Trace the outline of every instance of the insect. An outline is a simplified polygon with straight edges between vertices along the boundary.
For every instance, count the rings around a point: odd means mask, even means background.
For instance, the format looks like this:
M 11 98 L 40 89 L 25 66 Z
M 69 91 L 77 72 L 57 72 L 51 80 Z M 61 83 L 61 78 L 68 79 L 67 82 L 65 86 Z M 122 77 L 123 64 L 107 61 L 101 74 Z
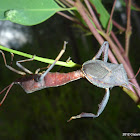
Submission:
M 63 85 L 74 80 L 76 80 L 82 77 L 83 75 L 83 74 L 80 70 L 67 73 L 59 73 L 57 72 L 53 73 L 49 72 L 54 66 L 55 64 L 61 57 L 65 51 L 67 42 L 64 42 L 63 48 L 60 52 L 58 56 L 56 58 L 53 64 L 49 66 L 49 67 L 46 71 L 42 73 L 38 73 L 39 69 L 38 68 L 36 73 L 34 74 L 26 68 L 20 64 L 20 63 L 28 61 L 32 61 L 33 59 L 34 58 L 23 60 L 21 60 L 16 62 L 17 66 L 21 68 L 21 69 L 25 71 L 25 72 L 20 71 L 15 69 L 7 64 L 6 59 L 4 54 L 0 49 L 0 51 L 2 54 L 4 61 L 6 67 L 11 70 L 21 75 L 23 75 L 22 77 L 13 82 L 2 90 L 0 93 L 0 94 L 4 92 L 7 89 L 6 93 L 1 102 L 0 103 L 1 106 L 10 90 L 14 84 L 18 84 L 19 85 L 23 88 L 26 93 L 30 93 L 49 87 L 55 87 Z M 30 75 L 26 75 L 27 72 Z
M 98 106 L 99 106 L 97 113 L 98 114 L 88 113 L 84 113 L 84 112 L 78 115 L 74 116 L 73 116 L 67 121 L 72 121 L 70 120 L 80 118 L 84 117 L 88 117 L 95 118 L 99 116 L 103 111 L 106 106 L 109 99 L 110 93 L 109 88 L 111 88 L 115 86 L 123 86 L 127 88 L 130 82 L 128 80 L 126 72 L 123 66 L 123 64 L 117 64 L 109 63 L 107 62 L 108 58 L 108 54 L 109 44 L 107 41 L 105 41 L 93 59 L 88 61 L 83 64 L 81 71 L 83 72 L 84 76 L 88 81 L 94 85 L 98 86 L 96 87 L 104 88 L 106 92 L 101 102 Z M 100 58 L 100 57 L 103 52 L 103 61 L 97 59 Z
M 64 42 L 64 45 L 58 56 L 56 58 L 53 64 L 49 66 L 49 67 L 45 72 L 41 73 L 34 74 L 20 64 L 21 62 L 30 61 L 34 58 L 25 60 L 17 61 L 17 65 L 25 71 L 27 73 L 19 71 L 16 70 L 10 66 L 7 65 L 4 53 L 1 51 L 6 67 L 7 67 L 11 70 L 16 72 L 19 74 L 24 75 L 24 76 L 18 79 L 14 82 L 13 82 L 8 86 L 1 91 L 0 94 L 6 90 L 7 88 L 7 91 L 4 97 L 0 103 L 1 104 L 2 104 L 11 88 L 14 84 L 18 84 L 19 85 L 23 88 L 26 93 L 31 93 L 44 88 L 51 87 L 55 87 L 60 86 L 81 78 L 86 78 L 89 82 L 98 87 L 103 88 L 106 90 L 105 95 L 99 106 L 97 113 L 98 114 L 88 113 L 82 113 L 78 115 L 74 116 L 71 117 L 68 121 L 79 118 L 86 117 L 90 117 L 95 118 L 99 116 L 103 111 L 109 99 L 110 94 L 109 89 L 115 86 L 122 86 L 127 88 L 130 83 L 127 77 L 127 75 L 124 68 L 122 64 L 117 64 L 109 63 L 107 62 L 108 58 L 108 53 L 109 45 L 107 41 L 105 41 L 93 59 L 85 62 L 80 70 L 75 71 L 67 73 L 60 73 L 56 72 L 52 73 L 50 71 L 54 66 L 57 61 L 59 60 L 65 51 L 66 46 L 66 42 Z M 100 57 L 103 52 L 103 60 L 98 60 Z M 28 73 L 31 75 L 27 75 L 25 74 Z

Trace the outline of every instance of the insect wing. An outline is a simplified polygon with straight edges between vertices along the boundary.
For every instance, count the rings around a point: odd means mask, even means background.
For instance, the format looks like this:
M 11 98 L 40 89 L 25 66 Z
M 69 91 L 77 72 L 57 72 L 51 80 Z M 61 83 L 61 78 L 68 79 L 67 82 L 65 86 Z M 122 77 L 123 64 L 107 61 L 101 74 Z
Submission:
M 104 61 L 96 60 L 90 60 L 88 61 L 83 64 L 82 71 L 87 75 L 89 75 L 94 78 L 99 79 L 103 78 L 107 75 L 109 71 L 104 67 L 102 66 L 102 62 Z

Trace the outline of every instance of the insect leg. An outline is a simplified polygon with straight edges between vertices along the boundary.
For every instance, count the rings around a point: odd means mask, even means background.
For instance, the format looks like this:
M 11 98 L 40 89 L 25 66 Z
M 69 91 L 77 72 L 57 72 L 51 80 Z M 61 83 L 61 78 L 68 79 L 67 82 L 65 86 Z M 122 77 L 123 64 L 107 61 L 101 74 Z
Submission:
M 107 62 L 108 58 L 108 54 L 109 44 L 106 40 L 102 45 L 98 52 L 97 53 L 93 58 L 93 60 L 95 60 L 99 58 L 100 58 L 100 57 L 103 51 L 103 61 L 106 62 Z
M 20 61 L 16 61 L 16 65 L 20 68 L 27 73 L 32 74 L 34 74 L 32 72 L 20 64 L 20 63 L 28 61 L 33 61 L 34 59 L 34 55 L 33 58 L 29 59 L 21 60 Z M 14 54 L 12 52 L 11 55 L 11 64 L 12 66 L 13 58 L 14 58 Z
M 71 60 L 71 58 L 70 55 L 66 61 L 66 63 L 69 63 Z M 61 66 L 60 67 L 57 71 L 58 72 L 59 72 L 65 67 Z
M 12 88 L 13 85 L 14 85 L 14 82 L 12 83 L 10 85 L 3 89 L 3 90 L 0 92 L 0 94 L 3 93 L 7 89 L 6 94 L 4 96 L 1 102 L 0 102 L 0 107 L 6 98 L 11 88 Z M 8 88 L 8 89 L 7 88 Z
M 34 55 L 33 58 L 22 60 L 16 62 L 16 65 L 20 68 L 27 73 L 32 74 L 34 74 L 32 72 L 20 64 L 20 63 L 24 62 L 33 61 L 34 59 Z
M 7 64 L 5 56 L 5 54 L 0 50 L 1 55 L 2 54 L 4 62 L 6 67 L 12 71 L 17 73 L 21 75 L 26 75 L 26 73 L 21 71 L 17 70 L 14 68 L 8 65 Z
M 50 63 L 47 67 L 39 68 L 35 71 L 35 74 L 38 74 L 40 70 L 47 69 L 52 65 Z M 67 62 L 68 64 L 71 59 L 71 57 L 67 57 L 69 58 L 66 60 L 66 64 Z M 56 72 L 58 72 L 64 67 L 61 66 L 59 70 Z
M 51 64 L 49 68 L 42 74 L 39 80 L 42 81 L 49 71 L 53 68 L 55 64 L 61 57 L 65 51 L 67 42 L 65 40 L 64 43 L 63 48 L 58 55 L 53 63 L 54 64 Z
M 13 61 L 14 55 L 15 54 L 11 53 L 11 64 L 10 64 L 12 67 Z
M 82 113 L 78 115 L 74 116 L 71 117 L 68 121 L 68 122 L 72 120 L 73 119 L 81 118 L 84 117 L 88 117 L 95 118 L 99 116 L 103 111 L 106 106 L 109 99 L 110 91 L 109 93 L 109 88 L 104 89 L 106 90 L 105 96 L 104 97 L 102 101 L 99 105 L 99 107 L 98 111 L 96 115 L 92 113 Z

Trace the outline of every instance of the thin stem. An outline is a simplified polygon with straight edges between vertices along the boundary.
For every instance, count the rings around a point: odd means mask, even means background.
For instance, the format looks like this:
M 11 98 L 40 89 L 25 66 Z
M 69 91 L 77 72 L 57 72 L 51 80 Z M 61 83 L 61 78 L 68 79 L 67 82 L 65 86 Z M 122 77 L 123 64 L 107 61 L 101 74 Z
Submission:
M 89 28 L 98 41 L 99 42 L 102 44 L 104 41 L 102 37 L 100 35 L 96 30 L 92 24 L 89 18 L 84 10 L 84 7 L 83 7 L 81 2 L 78 0 L 75 2 L 75 6 L 77 7 L 78 11 L 81 15 L 89 27 Z
M 61 11 L 66 11 L 77 10 L 76 7 L 72 7 L 68 8 L 62 8 Z
M 115 0 L 113 4 L 113 7 L 112 8 L 110 17 L 107 28 L 107 32 L 106 32 L 108 35 L 110 28 L 110 26 L 112 19 L 115 7 L 116 1 L 118 0 Z
M 82 17 L 88 26 L 90 30 L 93 34 L 97 40 L 101 45 L 103 44 L 104 40 L 98 32 L 93 25 L 91 21 L 84 10 L 84 9 L 80 1 L 78 0 L 75 2 L 75 6 L 76 6 L 79 13 Z M 109 54 L 109 58 L 111 61 L 111 62 L 115 63 L 119 63 L 117 61 L 110 50 L 109 49 L 109 53 L 107 54 Z
M 54 60 L 52 59 L 43 58 L 38 56 L 36 56 L 29 54 L 25 53 L 15 50 L 4 47 L 0 45 L 0 49 L 5 51 L 9 52 L 22 56 L 29 58 L 33 58 L 34 56 L 34 60 L 35 60 L 46 63 L 53 64 Z M 68 63 L 61 61 L 57 61 L 56 64 L 57 65 L 68 67 L 79 67 L 81 66 L 71 61 L 68 62 Z
M 66 7 L 65 4 L 62 3 L 61 0 L 55 0 L 60 6 L 65 7 Z
M 111 36 L 119 48 L 122 55 L 124 52 L 124 48 L 123 47 L 116 36 L 112 30 L 111 32 Z
M 61 12 L 58 12 L 56 13 L 74 22 L 82 27 L 86 30 L 89 30 L 86 26 L 76 19 L 66 14 Z
M 130 22 L 131 18 L 131 0 L 128 0 L 127 9 L 127 26 L 125 34 L 125 55 L 128 56 L 129 50 L 130 37 L 132 32 L 131 29 L 131 20 Z
M 72 5 L 74 5 L 74 1 L 70 0 L 61 0 L 62 2 L 66 1 L 68 3 Z
M 60 12 L 58 12 L 56 13 L 72 21 L 76 21 L 76 19 L 73 19 L 75 18 L 68 16 L 70 15 L 65 15 L 67 14 Z
M 126 29 L 117 23 L 116 21 L 112 20 L 114 26 L 120 30 L 120 32 L 124 32 Z
M 93 11 L 91 6 L 88 0 L 84 0 L 87 6 L 87 7 L 89 10 L 92 17 L 92 19 L 94 23 L 99 30 L 103 30 L 102 29 L 95 15 L 94 11 Z
M 71 7 L 70 4 L 67 3 L 66 2 L 64 3 L 64 0 L 63 3 L 60 0 L 55 0 L 58 4 L 61 5 L 63 8 L 66 8 L 66 4 L 68 7 Z M 70 10 L 68 10 L 71 14 L 74 15 L 73 11 Z M 64 3 L 64 4 L 63 3 Z

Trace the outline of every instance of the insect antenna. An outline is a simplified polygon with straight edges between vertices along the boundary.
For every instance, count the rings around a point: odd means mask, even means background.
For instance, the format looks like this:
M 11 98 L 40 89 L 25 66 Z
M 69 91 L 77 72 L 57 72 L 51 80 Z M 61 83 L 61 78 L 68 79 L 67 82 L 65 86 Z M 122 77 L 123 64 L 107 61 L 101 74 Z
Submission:
M 131 82 L 129 81 L 136 78 L 140 72 L 140 67 L 139 69 L 133 78 L 129 78 L 128 81 L 130 82 L 127 82 L 136 88 L 136 89 L 140 90 L 140 88 L 135 85 Z
M 140 71 L 140 67 L 139 69 L 133 78 L 129 78 L 128 80 L 135 79 L 139 73 Z
M 0 103 L 0 107 L 6 98 L 11 88 L 12 88 L 13 85 L 14 85 L 14 82 L 9 85 L 6 87 L 0 92 L 0 94 L 3 93 L 7 89 L 6 93 Z M 8 88 L 8 89 L 7 88 Z

